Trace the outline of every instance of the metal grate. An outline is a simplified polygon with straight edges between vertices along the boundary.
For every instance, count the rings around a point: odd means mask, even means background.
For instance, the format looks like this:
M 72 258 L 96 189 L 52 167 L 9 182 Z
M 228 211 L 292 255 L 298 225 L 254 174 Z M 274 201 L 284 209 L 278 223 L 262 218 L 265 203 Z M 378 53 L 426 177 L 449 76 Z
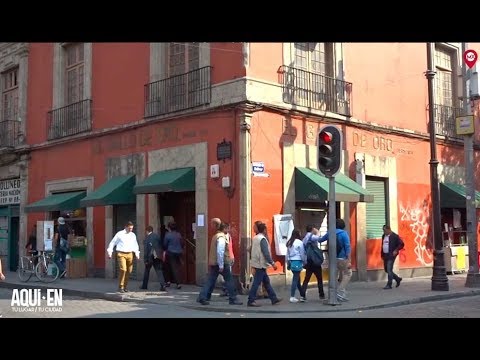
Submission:
M 174 76 L 145 85 L 145 118 L 161 115 L 209 104 L 211 100 L 211 67 L 205 67 L 190 71 L 186 73 Z
M 91 108 L 92 100 L 83 100 L 64 107 L 50 111 L 47 115 L 47 139 L 50 140 L 57 139 L 92 130 L 92 115 Z
M 20 122 L 15 120 L 4 120 L 0 122 L 0 148 L 6 148 L 15 147 L 19 145 L 20 126 Z
M 279 80 L 282 85 L 283 101 L 286 103 L 318 110 L 327 111 L 351 117 L 351 106 L 352 83 L 336 79 L 323 75 L 284 65 L 279 68 Z
M 462 136 L 456 135 L 456 117 L 463 115 L 463 109 L 444 105 L 434 104 L 434 111 L 435 127 L 436 135 L 444 136 L 448 138 L 461 140 Z

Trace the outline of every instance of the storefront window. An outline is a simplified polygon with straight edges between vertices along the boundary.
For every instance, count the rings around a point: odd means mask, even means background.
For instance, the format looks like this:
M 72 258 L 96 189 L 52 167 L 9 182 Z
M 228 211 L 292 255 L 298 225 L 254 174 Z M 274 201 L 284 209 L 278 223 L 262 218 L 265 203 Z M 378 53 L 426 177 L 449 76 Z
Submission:
M 81 208 L 82 209 L 50 212 L 51 219 L 55 221 L 60 217 L 64 218 L 66 223 L 71 231 L 71 234 L 75 236 L 81 236 L 86 237 L 86 208 Z

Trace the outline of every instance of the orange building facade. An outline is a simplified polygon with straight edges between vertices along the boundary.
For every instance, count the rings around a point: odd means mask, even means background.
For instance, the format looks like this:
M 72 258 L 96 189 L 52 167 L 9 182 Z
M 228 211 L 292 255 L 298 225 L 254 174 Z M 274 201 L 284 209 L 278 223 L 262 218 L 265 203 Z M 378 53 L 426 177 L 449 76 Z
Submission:
M 77 222 L 86 244 L 87 276 L 116 277 L 116 263 L 106 256 L 106 247 L 115 233 L 130 219 L 142 244 L 146 225 L 151 225 L 158 231 L 172 219 L 179 224 L 186 241 L 183 274 L 185 283 L 202 283 L 207 271 L 207 258 L 210 236 L 209 219 L 216 216 L 230 223 L 236 259 L 234 272 L 245 285 L 250 274 L 247 248 L 254 220 L 266 221 L 277 270 L 270 273 L 281 283 L 288 277 L 280 244 L 285 236 L 280 214 L 292 218 L 294 226 L 303 231 L 308 223 L 325 230 L 327 197 L 322 176 L 316 170 L 316 135 L 322 126 L 333 123 L 344 132 L 343 165 L 337 188 L 337 215 L 345 218 L 351 239 L 356 280 L 380 279 L 384 274 L 380 256 L 381 225 L 388 223 L 406 242 L 397 265 L 402 275 L 411 276 L 430 274 L 433 261 L 430 232 L 431 217 L 427 81 L 423 73 L 427 70 L 425 44 L 393 43 L 189 43 L 31 43 L 22 66 L 25 89 L 21 99 L 27 104 L 17 145 L 9 148 L 16 160 L 0 167 L 4 179 L 17 178 L 9 169 L 18 162 L 22 192 L 18 202 L 19 240 L 10 240 L 8 248 L 19 247 L 6 258 L 12 269 L 35 222 L 53 219 L 61 215 Z M 441 188 L 465 183 L 463 140 L 455 135 L 455 116 L 461 114 L 458 85 L 461 62 L 460 43 L 436 44 L 435 117 L 438 143 L 437 150 Z M 442 229 L 446 222 L 451 240 L 458 243 L 465 226 L 465 205 L 455 197 L 442 199 Z M 135 269 L 136 278 L 143 276 L 143 265 Z M 475 135 L 475 158 L 478 165 L 478 139 Z M 480 50 L 477 43 L 468 46 Z

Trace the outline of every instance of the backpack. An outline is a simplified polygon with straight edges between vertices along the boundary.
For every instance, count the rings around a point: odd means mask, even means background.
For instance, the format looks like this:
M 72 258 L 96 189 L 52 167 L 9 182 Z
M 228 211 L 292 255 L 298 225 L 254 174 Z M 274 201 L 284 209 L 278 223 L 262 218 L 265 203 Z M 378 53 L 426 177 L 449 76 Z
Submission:
M 307 264 L 313 266 L 321 266 L 324 260 L 323 251 L 318 247 L 316 242 L 312 242 L 308 241 L 306 245 Z

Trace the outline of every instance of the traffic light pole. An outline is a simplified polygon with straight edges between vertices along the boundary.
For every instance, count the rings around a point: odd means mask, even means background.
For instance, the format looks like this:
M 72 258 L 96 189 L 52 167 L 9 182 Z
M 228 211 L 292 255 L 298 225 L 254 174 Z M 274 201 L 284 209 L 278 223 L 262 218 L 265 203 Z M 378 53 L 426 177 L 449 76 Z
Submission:
M 329 205 L 328 220 L 328 250 L 329 282 L 329 286 L 328 305 L 338 305 L 339 303 L 337 299 L 337 268 L 336 245 L 336 211 L 335 188 L 335 176 L 329 176 L 329 190 L 328 201 Z
M 466 221 L 467 239 L 469 255 L 469 266 L 465 286 L 467 287 L 476 288 L 480 287 L 480 279 L 478 257 L 477 230 L 475 184 L 475 167 L 473 143 L 473 134 L 464 135 L 465 170 L 466 206 Z M 464 115 L 473 115 L 470 103 L 471 99 L 469 92 L 468 82 L 470 78 L 465 61 L 462 68 L 463 84 L 463 105 Z M 462 55 L 467 51 L 467 44 L 462 42 Z

